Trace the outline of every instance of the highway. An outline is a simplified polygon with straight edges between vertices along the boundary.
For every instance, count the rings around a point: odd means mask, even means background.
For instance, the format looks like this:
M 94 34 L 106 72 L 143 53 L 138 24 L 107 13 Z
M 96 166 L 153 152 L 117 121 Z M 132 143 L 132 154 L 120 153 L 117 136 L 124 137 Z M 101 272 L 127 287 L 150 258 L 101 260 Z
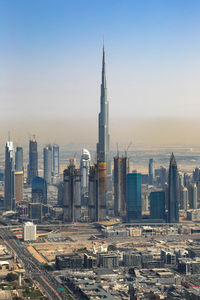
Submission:
M 67 297 L 61 286 L 52 275 L 45 270 L 43 266 L 39 265 L 38 264 L 37 260 L 30 254 L 28 250 L 24 247 L 19 246 L 20 242 L 13 234 L 12 232 L 7 229 L 0 229 L 0 236 L 5 244 L 9 247 L 12 252 L 16 254 L 19 259 L 22 263 L 24 267 L 27 276 L 38 282 L 41 288 L 42 289 L 49 300 L 67 300 Z

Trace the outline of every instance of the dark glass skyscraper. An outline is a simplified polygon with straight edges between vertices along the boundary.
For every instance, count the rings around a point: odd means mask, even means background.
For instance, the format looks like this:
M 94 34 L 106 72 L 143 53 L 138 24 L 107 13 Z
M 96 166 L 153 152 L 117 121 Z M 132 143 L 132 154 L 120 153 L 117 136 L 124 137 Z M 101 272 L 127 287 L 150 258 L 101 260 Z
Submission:
M 37 176 L 33 179 L 32 184 L 32 202 L 35 203 L 47 204 L 47 185 L 45 179 Z
M 63 209 L 63 221 L 70 222 L 74 222 L 80 221 L 81 215 L 81 206 L 80 185 L 80 170 L 75 168 L 75 165 L 73 160 L 70 161 L 70 167 L 69 165 L 67 169 L 65 169 L 63 174 L 64 180 L 64 188 Z
M 22 147 L 18 147 L 16 148 L 15 157 L 15 170 L 18 171 L 23 171 L 23 149 Z
M 50 184 L 51 183 L 52 173 L 52 149 L 51 145 L 46 145 L 46 146 L 43 150 L 43 157 L 44 173 L 44 179 L 46 180 L 47 184 Z
M 176 160 L 174 154 L 172 153 L 170 160 L 169 168 L 168 187 L 168 222 L 171 223 L 175 223 L 179 221 L 179 187 L 178 172 Z
M 59 175 L 60 170 L 59 169 L 59 146 L 55 144 L 53 146 L 53 175 L 56 176 L 54 175 Z
M 116 216 L 125 216 L 126 214 L 126 183 L 127 175 L 129 172 L 129 159 L 125 156 L 126 157 L 121 156 L 123 157 L 116 156 L 115 158 L 114 156 L 114 211 Z
M 28 174 L 28 180 L 27 180 L 29 184 L 31 184 L 33 179 L 37 176 L 38 176 L 38 156 L 37 147 L 37 143 L 34 136 L 33 137 L 29 142 L 29 157 Z
M 151 192 L 150 197 L 150 215 L 152 219 L 160 219 L 164 220 L 165 218 L 165 192 L 163 191 L 159 191 L 155 192 Z
M 98 135 L 97 154 L 97 160 L 101 162 L 106 162 L 107 170 L 107 174 L 111 174 L 111 165 L 109 153 L 110 151 L 110 147 L 109 126 L 109 104 L 107 98 L 106 74 L 105 69 L 105 53 L 104 48 L 103 46 L 103 52 L 102 69 L 102 73 L 101 94 L 101 100 L 99 118 L 99 126 L 98 131 L 99 137 Z
M 15 208 L 14 189 L 14 149 L 13 142 L 10 141 L 6 143 L 5 150 L 5 170 L 4 197 L 4 206 L 6 210 L 14 210 Z
M 137 173 L 131 173 L 127 174 L 127 218 L 127 222 L 133 222 L 137 220 L 140 220 L 142 216 L 142 208 L 141 189 L 141 174 Z

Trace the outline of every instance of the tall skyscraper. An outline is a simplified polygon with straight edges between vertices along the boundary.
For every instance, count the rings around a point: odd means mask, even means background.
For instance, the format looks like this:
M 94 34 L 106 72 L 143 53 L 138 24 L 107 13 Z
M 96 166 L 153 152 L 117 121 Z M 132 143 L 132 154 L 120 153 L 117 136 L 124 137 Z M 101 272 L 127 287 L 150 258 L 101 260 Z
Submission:
M 59 175 L 60 171 L 59 160 L 59 146 L 55 144 L 53 146 L 53 176 L 55 176 Z
M 6 143 L 5 150 L 5 174 L 4 193 L 4 206 L 6 210 L 14 210 L 15 208 L 14 189 L 14 147 L 13 142 L 9 141 Z
M 192 209 L 197 209 L 197 188 L 196 184 L 190 184 L 188 187 L 188 196 L 189 208 Z
M 188 208 L 188 189 L 186 187 L 182 186 L 180 190 L 180 209 L 187 210 Z
M 94 222 L 94 221 L 98 221 L 98 172 L 97 165 L 93 165 L 95 166 L 90 166 L 89 181 L 89 186 L 88 205 L 88 213 L 89 221 Z
M 109 104 L 107 98 L 106 74 L 105 67 L 105 53 L 104 48 L 103 46 L 103 50 L 102 71 L 102 77 L 101 90 L 101 94 L 99 120 L 98 136 L 97 153 L 97 160 L 101 162 L 106 162 L 107 168 L 107 174 L 111 174 L 110 150 L 110 146 L 109 127 Z
M 33 137 L 29 142 L 29 156 L 28 173 L 28 178 L 27 182 L 30 184 L 32 184 L 32 180 L 37 176 L 38 176 L 38 158 L 37 145 L 37 141 L 35 140 L 35 136 L 33 136 Z
M 15 200 L 16 206 L 20 204 L 23 200 L 24 180 L 24 175 L 23 158 L 23 149 L 22 147 L 18 147 L 16 148 L 15 157 Z
M 126 215 L 126 181 L 127 175 L 129 172 L 129 159 L 125 156 L 126 157 L 121 156 L 123 157 L 116 156 L 115 158 L 114 156 L 114 208 L 115 216 L 120 216 L 122 217 Z
M 158 191 L 154 192 L 151 192 L 150 195 L 150 215 L 152 219 L 159 219 L 164 220 L 165 218 L 165 192 L 163 191 Z
M 131 173 L 127 174 L 127 218 L 127 222 L 133 222 L 137 220 L 140 220 L 142 216 L 142 207 L 141 188 L 141 174 L 139 173 Z
M 67 169 L 64 170 L 64 188 L 63 209 L 63 221 L 70 222 L 74 222 L 80 221 L 81 217 L 81 207 L 80 186 L 80 170 L 75 168 L 75 163 L 71 160 L 70 164 Z
M 44 179 L 45 179 L 47 184 L 51 184 L 52 174 L 52 149 L 51 145 L 46 145 L 44 149 L 43 150 L 43 165 L 44 175 Z
M 101 221 L 106 219 L 106 167 L 106 163 L 104 162 L 98 162 L 95 165 L 90 167 L 89 182 L 89 188 L 88 209 L 88 216 L 90 221 Z
M 16 206 L 21 204 L 21 203 L 23 200 L 24 181 L 24 175 L 23 171 L 15 171 L 15 200 Z
M 90 169 L 91 157 L 89 152 L 87 149 L 83 149 L 82 152 L 80 163 L 80 167 L 81 181 L 81 194 L 82 202 L 84 205 L 86 204 L 85 201 L 88 197 L 89 179 L 89 173 Z
M 47 204 L 47 185 L 45 179 L 37 176 L 33 179 L 32 184 L 32 203 L 36 203 Z
M 152 185 L 153 185 L 153 159 L 151 159 L 153 158 L 149 159 L 149 184 Z
M 174 154 L 172 153 L 170 160 L 169 168 L 168 187 L 168 222 L 170 223 L 174 223 L 179 222 L 179 187 L 178 172 L 176 160 Z
M 23 149 L 22 147 L 18 147 L 16 148 L 15 157 L 15 170 L 18 171 L 23 171 Z

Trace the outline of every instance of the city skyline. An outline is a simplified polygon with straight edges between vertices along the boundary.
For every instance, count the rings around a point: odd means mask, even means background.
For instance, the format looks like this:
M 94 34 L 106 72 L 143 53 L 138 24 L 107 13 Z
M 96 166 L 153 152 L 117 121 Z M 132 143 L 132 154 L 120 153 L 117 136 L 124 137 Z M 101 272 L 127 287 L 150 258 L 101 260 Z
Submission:
M 164 2 L 156 1 L 149 3 L 142 1 L 128 1 L 124 3 L 118 3 L 111 1 L 105 5 L 101 2 L 90 3 L 89 1 L 82 2 L 60 1 L 58 5 L 51 1 L 46 2 L 32 1 L 28 3 L 21 1 L 17 3 L 2 1 L 0 7 L 2 46 L 0 53 L 2 68 L 0 72 L 1 84 L 0 98 L 2 106 L 1 118 L 4 123 L 4 128 L 8 128 L 19 144 L 25 141 L 30 134 L 35 134 L 45 143 L 50 142 L 50 134 L 55 137 L 55 142 L 60 144 L 63 139 L 70 143 L 75 140 L 88 143 L 96 143 L 98 125 L 96 119 L 99 108 L 100 59 L 101 53 L 102 36 L 104 35 L 107 55 L 110 109 L 110 134 L 112 138 L 111 143 L 122 142 L 133 140 L 137 143 L 150 144 L 198 144 L 197 120 L 199 104 L 199 94 L 198 81 L 200 69 L 198 19 L 198 12 L 200 5 L 197 1 L 176 1 L 172 2 L 168 1 Z M 7 135 L 7 129 L 0 129 L 3 143 Z M 70 133 L 64 129 L 70 125 Z M 83 122 L 85 128 L 81 128 Z M 120 121 L 120 130 L 118 125 Z

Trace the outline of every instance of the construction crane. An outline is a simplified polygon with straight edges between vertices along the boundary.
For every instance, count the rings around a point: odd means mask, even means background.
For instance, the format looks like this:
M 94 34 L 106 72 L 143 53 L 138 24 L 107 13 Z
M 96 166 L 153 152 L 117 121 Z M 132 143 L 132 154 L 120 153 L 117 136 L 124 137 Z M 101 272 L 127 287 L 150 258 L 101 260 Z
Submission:
M 119 157 L 119 153 L 118 142 L 116 143 L 117 149 L 117 157 Z
M 128 145 L 127 149 L 125 151 L 125 157 L 127 157 L 127 153 L 131 145 L 132 145 L 132 140 Z

